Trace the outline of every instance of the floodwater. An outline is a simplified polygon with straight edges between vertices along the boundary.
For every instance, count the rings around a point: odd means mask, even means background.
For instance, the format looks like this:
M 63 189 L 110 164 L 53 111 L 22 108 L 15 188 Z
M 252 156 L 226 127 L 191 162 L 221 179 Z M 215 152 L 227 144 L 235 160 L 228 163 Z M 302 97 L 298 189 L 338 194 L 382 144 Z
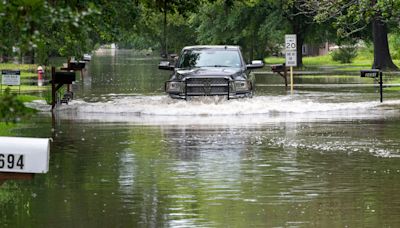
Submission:
M 35 176 L 31 181 L 7 181 L 0 189 L 0 227 L 400 227 L 400 94 L 393 92 L 384 94 L 384 102 L 379 104 L 379 95 L 371 80 L 356 77 L 296 78 L 297 86 L 293 95 L 286 91 L 278 75 L 256 75 L 257 94 L 253 99 L 225 100 L 220 98 L 196 99 L 190 101 L 172 100 L 163 94 L 163 84 L 169 73 L 156 70 L 158 59 L 128 51 L 109 51 L 96 52 L 83 78 L 74 85 L 76 99 L 69 104 L 60 106 L 52 117 L 46 105 L 37 102 L 30 105 L 42 111 L 32 123 L 14 131 L 17 136 L 53 138 L 49 174 Z

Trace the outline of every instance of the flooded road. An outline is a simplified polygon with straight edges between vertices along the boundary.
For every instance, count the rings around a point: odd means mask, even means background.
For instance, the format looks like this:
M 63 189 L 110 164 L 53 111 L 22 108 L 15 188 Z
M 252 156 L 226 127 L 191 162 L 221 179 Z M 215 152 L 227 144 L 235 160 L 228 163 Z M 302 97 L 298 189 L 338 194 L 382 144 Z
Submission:
M 188 102 L 170 99 L 163 94 L 163 83 L 168 77 L 168 73 L 155 70 L 158 60 L 125 51 L 113 52 L 101 52 L 94 56 L 85 78 L 74 86 L 78 98 L 68 105 L 63 105 L 56 111 L 54 126 L 47 106 L 39 103 L 31 104 L 43 112 L 34 119 L 33 123 L 15 131 L 18 136 L 53 138 L 49 174 L 36 176 L 32 181 L 7 182 L 0 189 L 0 227 L 400 227 L 400 221 L 400 94 L 386 94 L 383 105 L 378 102 L 379 98 L 374 87 L 356 86 L 372 82 L 356 77 L 324 81 L 304 78 L 302 82 L 313 86 L 297 88 L 294 95 L 289 95 L 281 85 L 279 76 L 257 76 L 257 94 L 254 98 L 241 100 L 197 99 Z M 351 84 L 355 86 L 334 86 L 338 83 Z

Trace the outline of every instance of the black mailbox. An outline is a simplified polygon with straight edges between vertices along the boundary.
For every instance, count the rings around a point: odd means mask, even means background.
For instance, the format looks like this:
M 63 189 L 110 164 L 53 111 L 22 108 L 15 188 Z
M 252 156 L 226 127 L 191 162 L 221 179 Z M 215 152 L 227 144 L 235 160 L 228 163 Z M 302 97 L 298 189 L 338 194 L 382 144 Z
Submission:
M 271 70 L 274 72 L 280 72 L 285 71 L 285 64 L 280 64 L 276 65 L 273 65 L 271 66 Z
M 52 83 L 61 84 L 72 84 L 72 82 L 76 80 L 75 72 L 55 72 L 54 78 L 54 82 Z
M 360 76 L 363 77 L 367 77 L 372 78 L 379 83 L 380 93 L 380 102 L 383 102 L 383 78 L 382 74 L 384 73 L 378 69 L 370 69 L 368 70 L 361 70 L 360 72 Z
M 84 61 L 80 61 L 78 62 L 69 62 L 68 68 L 72 70 L 83 70 L 81 69 L 85 68 L 85 63 Z
M 375 78 L 379 77 L 380 70 L 378 69 L 372 69 L 368 70 L 362 70 L 360 71 L 361 75 L 361 77 L 366 77 Z

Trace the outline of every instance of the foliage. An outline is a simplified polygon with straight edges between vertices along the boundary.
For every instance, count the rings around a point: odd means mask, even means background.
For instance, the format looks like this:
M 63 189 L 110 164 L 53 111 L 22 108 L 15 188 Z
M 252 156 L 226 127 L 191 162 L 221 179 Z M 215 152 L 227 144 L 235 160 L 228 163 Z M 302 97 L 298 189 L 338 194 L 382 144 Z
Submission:
M 373 38 L 374 48 L 374 57 L 373 68 L 386 69 L 392 69 L 396 71 L 397 67 L 393 62 L 390 55 L 387 39 L 387 31 L 392 27 L 396 27 L 400 21 L 399 12 L 400 14 L 400 2 L 393 0 L 342 0 L 338 1 L 322 0 L 306 0 L 301 3 L 301 8 L 303 12 L 309 13 L 314 15 L 314 20 L 321 22 L 332 20 L 333 25 L 336 27 L 338 35 L 342 37 L 352 37 L 361 38 L 365 40 Z M 364 33 L 369 31 L 369 34 Z
M 314 15 L 314 21 L 321 22 L 331 20 L 337 29 L 338 36 L 350 36 L 368 28 L 372 20 L 377 19 L 387 23 L 400 21 L 399 12 L 400 14 L 400 2 L 395 0 L 382 0 L 378 1 L 374 0 L 341 0 L 337 1 L 323 0 L 306 0 L 301 2 L 300 7 L 301 11 Z
M 267 55 L 281 55 L 284 34 L 295 32 L 298 36 L 298 47 L 304 42 L 312 44 L 328 41 L 337 41 L 337 35 L 349 35 L 366 40 L 371 39 L 369 22 L 378 14 L 381 20 L 394 28 L 399 22 L 400 2 L 392 0 L 382 0 L 373 5 L 370 0 L 343 0 L 337 1 L 321 0 L 291 0 L 287 1 L 261 0 L 197 0 L 193 1 L 177 0 L 119 0 L 115 1 L 101 0 L 73 0 L 69 1 L 27 0 L 16 1 L 6 0 L 0 2 L 0 35 L 3 39 L 0 43 L 0 55 L 4 61 L 13 56 L 33 56 L 37 63 L 48 65 L 50 56 L 79 57 L 102 44 L 117 43 L 122 47 L 159 50 L 165 49 L 176 54 L 184 45 L 205 44 L 232 44 L 241 46 L 246 59 L 262 58 Z
M 341 47 L 338 47 L 340 48 L 336 50 L 331 53 L 332 59 L 335 61 L 342 63 L 352 63 L 355 57 L 356 59 L 357 55 L 357 48 L 353 46 L 345 46 Z
M 24 55 L 29 54 L 37 58 L 40 64 L 47 62 L 49 56 L 54 53 L 64 56 L 76 55 L 77 56 L 90 49 L 88 43 L 88 33 L 91 29 L 88 25 L 88 19 L 97 12 L 94 8 L 93 4 L 89 4 L 87 8 L 79 9 L 69 5 L 58 3 L 49 3 L 43 0 L 21 1 L 9 1 L 5 0 L 0 3 L 0 34 L 2 38 L 2 43 L 0 46 L 0 54 L 11 56 L 18 50 L 18 55 Z
M 6 88 L 3 94 L 0 98 L 0 121 L 8 123 L 9 122 L 15 123 L 19 121 L 22 117 L 25 117 L 29 115 L 33 112 L 31 109 L 25 107 L 22 101 L 18 99 L 16 95 L 11 93 L 9 88 Z
M 276 22 L 282 19 L 280 14 L 272 11 L 269 1 L 228 1 L 218 0 L 213 2 L 202 5 L 198 13 L 193 16 L 193 27 L 196 31 L 197 39 L 198 43 L 203 44 L 226 44 L 239 45 L 244 49 L 243 52 L 247 60 L 264 57 L 267 54 L 274 54 L 279 52 L 282 39 L 284 33 L 281 26 Z M 283 32 L 276 32 L 280 30 Z
M 399 34 L 394 33 L 389 35 L 389 45 L 391 53 L 391 56 L 395 59 L 400 59 L 400 34 Z

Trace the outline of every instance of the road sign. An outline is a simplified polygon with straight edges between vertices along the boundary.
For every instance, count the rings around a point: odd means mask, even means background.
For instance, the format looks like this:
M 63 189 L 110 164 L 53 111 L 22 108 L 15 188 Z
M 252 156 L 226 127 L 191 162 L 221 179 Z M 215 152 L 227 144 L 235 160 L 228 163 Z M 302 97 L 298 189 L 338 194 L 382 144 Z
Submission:
M 297 38 L 296 34 L 286 34 L 285 37 L 285 54 L 286 66 L 292 67 L 293 66 L 297 66 Z
M 297 41 L 296 34 L 286 34 L 285 37 L 285 50 L 288 51 L 296 51 L 297 49 Z
M 48 138 L 33 138 L 11 137 L 0 137 L 0 172 L 32 173 L 47 173 L 49 169 L 49 160 L 50 144 Z
M 2 85 L 9 85 L 13 86 L 18 85 L 19 87 L 20 83 L 20 71 L 6 70 L 2 70 Z
M 286 51 L 285 55 L 286 65 L 287 66 L 297 66 L 297 51 Z

